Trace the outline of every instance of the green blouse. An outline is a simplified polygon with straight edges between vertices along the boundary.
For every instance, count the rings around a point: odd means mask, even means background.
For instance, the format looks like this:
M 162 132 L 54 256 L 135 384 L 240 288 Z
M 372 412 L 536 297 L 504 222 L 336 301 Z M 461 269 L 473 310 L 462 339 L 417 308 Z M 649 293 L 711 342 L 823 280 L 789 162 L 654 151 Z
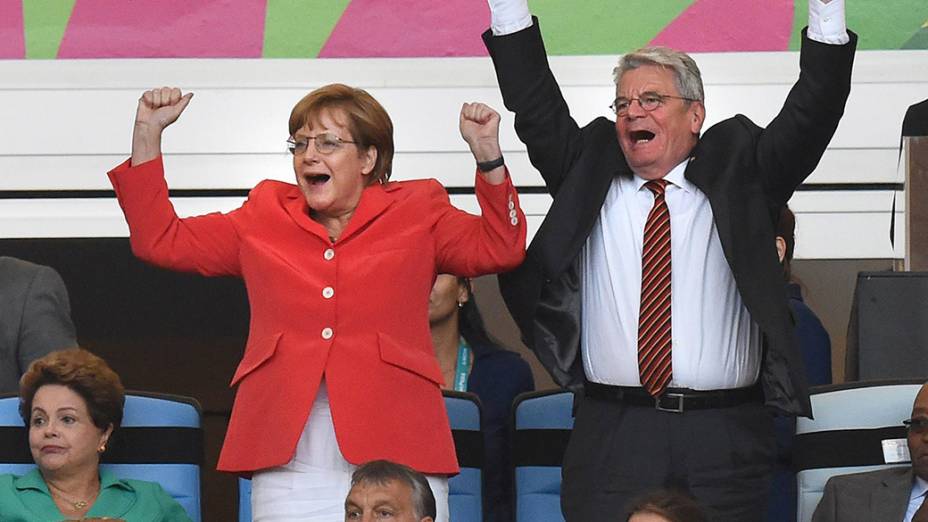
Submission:
M 84 518 L 103 517 L 123 519 L 129 522 L 192 522 L 190 518 L 182 507 L 164 491 L 160 484 L 144 481 L 119 479 L 109 471 L 100 469 L 101 488 L 98 497 Z M 7 474 L 0 475 L 0 519 L 4 522 L 59 522 L 68 518 L 61 513 L 53 501 L 47 486 L 38 469 L 34 470 L 22 476 Z

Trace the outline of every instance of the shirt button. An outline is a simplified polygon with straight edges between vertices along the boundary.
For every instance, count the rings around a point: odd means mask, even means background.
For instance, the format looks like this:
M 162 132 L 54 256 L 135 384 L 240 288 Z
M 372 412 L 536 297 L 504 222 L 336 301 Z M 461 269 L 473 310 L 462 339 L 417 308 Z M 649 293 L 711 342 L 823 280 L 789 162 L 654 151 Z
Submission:
M 333 259 L 335 255 L 335 251 L 333 249 L 329 248 L 325 250 L 323 255 L 325 260 L 329 260 Z
M 326 299 L 327 299 L 331 298 L 334 294 L 334 289 L 331 287 L 325 287 L 322 291 L 322 296 Z
M 518 223 L 518 218 L 514 217 L 512 217 L 510 221 L 513 226 L 516 226 Z
M 334 332 L 332 328 L 327 327 L 322 330 L 321 335 L 323 339 L 328 340 L 332 338 L 334 334 Z
M 516 207 L 515 206 L 514 202 L 510 199 L 510 200 L 508 203 L 508 207 L 511 211 L 512 210 Z
M 517 214 L 516 210 L 512 209 L 509 213 L 510 218 L 512 219 L 516 218 L 518 214 Z

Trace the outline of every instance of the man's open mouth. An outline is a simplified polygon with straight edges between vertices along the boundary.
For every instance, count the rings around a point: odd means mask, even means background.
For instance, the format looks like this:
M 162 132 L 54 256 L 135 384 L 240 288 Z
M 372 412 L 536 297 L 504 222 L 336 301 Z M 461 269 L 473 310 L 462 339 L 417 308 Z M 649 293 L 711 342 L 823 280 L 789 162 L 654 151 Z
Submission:
M 655 133 L 645 130 L 638 130 L 634 131 L 630 131 L 629 135 L 631 139 L 634 143 L 645 143 L 651 141 L 655 137 Z

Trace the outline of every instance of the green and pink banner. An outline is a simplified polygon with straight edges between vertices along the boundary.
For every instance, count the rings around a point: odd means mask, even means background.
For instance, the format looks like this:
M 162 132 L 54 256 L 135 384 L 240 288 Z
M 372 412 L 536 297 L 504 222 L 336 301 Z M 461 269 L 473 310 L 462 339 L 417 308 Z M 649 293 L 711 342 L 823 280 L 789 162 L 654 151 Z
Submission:
M 303 58 L 484 56 L 486 52 L 478 35 L 489 25 L 489 11 L 485 0 L 0 0 L 0 59 L 145 58 Z M 665 45 L 691 52 L 780 51 L 798 49 L 799 32 L 807 20 L 807 0 L 530 0 L 531 11 L 539 16 L 550 53 L 560 55 L 589 54 L 619 54 L 648 44 Z M 848 0 L 848 26 L 860 35 L 860 49 L 928 49 L 928 0 Z

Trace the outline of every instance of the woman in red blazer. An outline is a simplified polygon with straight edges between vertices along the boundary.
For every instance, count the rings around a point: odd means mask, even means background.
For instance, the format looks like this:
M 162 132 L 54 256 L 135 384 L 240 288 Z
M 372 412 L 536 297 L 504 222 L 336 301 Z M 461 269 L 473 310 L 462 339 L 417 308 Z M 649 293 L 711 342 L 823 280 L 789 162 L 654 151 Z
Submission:
M 133 253 L 160 267 L 212 276 L 230 275 L 244 278 L 251 307 L 251 325 L 245 353 L 230 383 L 238 389 L 218 469 L 253 475 L 254 520 L 287 518 L 280 505 L 305 521 L 315 511 L 321 520 L 339 519 L 353 466 L 374 459 L 390 459 L 439 478 L 459 471 L 440 388 L 443 378 L 432 348 L 428 320 L 428 297 L 437 272 L 474 276 L 513 269 L 524 259 L 525 219 L 503 162 L 498 141 L 499 114 L 483 104 L 463 104 L 459 130 L 478 162 L 476 192 L 483 216 L 474 216 L 453 207 L 443 187 L 435 180 L 389 182 L 393 153 L 392 122 L 380 104 L 364 91 L 335 83 L 311 92 L 294 107 L 288 124 L 296 185 L 271 180 L 258 183 L 241 207 L 231 212 L 179 219 L 169 201 L 160 152 L 161 133 L 181 115 L 192 96 L 168 87 L 145 92 L 139 100 L 129 160 L 108 173 L 129 226 Z M 441 497 L 447 482 L 432 479 Z

